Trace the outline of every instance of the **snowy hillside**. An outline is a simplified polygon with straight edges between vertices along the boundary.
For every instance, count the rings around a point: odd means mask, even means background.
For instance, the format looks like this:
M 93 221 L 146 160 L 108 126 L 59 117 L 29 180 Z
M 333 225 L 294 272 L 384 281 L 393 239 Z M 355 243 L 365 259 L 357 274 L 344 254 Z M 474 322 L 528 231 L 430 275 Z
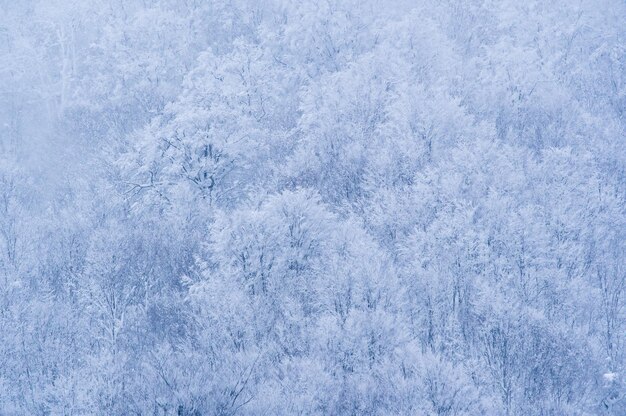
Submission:
M 622 0 L 341 0 L 0 0 L 0 415 L 373 415 L 504 416 L 626 415 L 626 3 Z

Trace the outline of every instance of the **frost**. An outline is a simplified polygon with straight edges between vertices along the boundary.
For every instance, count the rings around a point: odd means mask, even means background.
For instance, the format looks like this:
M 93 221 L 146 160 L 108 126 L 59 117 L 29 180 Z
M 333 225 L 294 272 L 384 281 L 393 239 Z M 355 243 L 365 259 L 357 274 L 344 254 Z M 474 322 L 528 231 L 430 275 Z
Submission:
M 623 373 L 626 367 L 626 47 L 626 3 L 620 0 L 543 1 L 359 0 L 324 1 L 242 0 L 0 0 L 0 415 L 439 415 L 626 415 Z

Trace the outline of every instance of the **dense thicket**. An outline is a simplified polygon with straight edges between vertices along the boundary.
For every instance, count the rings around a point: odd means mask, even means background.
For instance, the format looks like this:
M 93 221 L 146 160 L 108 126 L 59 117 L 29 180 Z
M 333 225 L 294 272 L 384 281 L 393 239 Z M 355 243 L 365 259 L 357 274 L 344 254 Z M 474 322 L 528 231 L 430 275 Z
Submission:
M 307 1 L 169 0 L 0 0 L 0 415 L 310 415 L 625 415 L 626 411 L 626 5 L 622 0 Z

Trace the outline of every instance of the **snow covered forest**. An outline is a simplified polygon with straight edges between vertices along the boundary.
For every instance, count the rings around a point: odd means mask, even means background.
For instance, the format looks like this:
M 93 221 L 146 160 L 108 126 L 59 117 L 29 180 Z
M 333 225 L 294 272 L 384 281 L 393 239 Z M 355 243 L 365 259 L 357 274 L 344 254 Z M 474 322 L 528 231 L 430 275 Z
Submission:
M 503 416 L 626 415 L 626 2 L 619 0 L 0 0 L 0 415 L 372 415 Z

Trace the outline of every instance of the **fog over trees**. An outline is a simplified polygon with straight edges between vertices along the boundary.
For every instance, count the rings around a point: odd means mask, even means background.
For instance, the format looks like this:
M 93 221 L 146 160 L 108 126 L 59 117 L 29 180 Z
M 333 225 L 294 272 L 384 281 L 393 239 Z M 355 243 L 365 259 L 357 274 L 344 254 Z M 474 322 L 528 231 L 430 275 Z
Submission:
M 303 0 L 0 0 L 0 415 L 336 415 L 539 416 L 626 415 L 626 3 L 621 0 Z

